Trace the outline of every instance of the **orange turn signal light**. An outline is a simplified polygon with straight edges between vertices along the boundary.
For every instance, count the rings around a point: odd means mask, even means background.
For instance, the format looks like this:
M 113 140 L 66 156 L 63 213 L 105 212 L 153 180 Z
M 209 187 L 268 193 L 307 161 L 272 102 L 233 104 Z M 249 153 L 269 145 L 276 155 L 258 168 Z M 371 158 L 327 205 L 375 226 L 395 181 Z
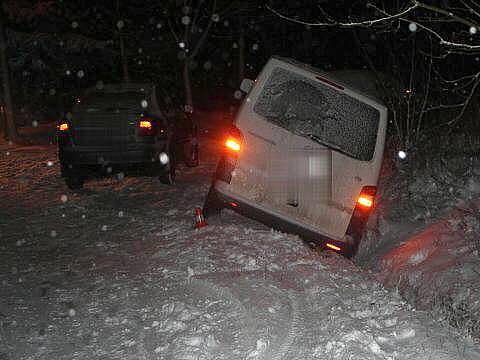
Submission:
M 61 131 L 67 131 L 69 130 L 69 126 L 68 123 L 62 123 L 58 126 L 58 130 Z
M 337 246 L 330 243 L 326 243 L 326 247 L 327 247 L 333 250 L 337 251 L 341 251 L 341 248 Z
M 152 122 L 148 120 L 141 120 L 139 123 L 139 127 L 145 129 L 151 130 L 152 128 Z
M 229 149 L 236 152 L 239 152 L 241 148 L 241 146 L 238 140 L 237 140 L 232 137 L 228 137 L 225 143 L 225 146 Z

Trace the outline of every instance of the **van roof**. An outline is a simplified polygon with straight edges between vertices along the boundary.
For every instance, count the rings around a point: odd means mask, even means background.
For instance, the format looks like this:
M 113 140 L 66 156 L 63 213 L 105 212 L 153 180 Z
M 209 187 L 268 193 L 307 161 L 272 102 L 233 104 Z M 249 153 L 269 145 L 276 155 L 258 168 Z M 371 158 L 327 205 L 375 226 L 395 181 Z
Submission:
M 376 79 L 373 72 L 366 70 L 357 70 L 353 69 L 349 70 L 331 71 L 323 71 L 317 68 L 294 59 L 277 56 L 272 56 L 272 59 L 287 63 L 294 66 L 313 73 L 326 77 L 330 80 L 356 92 L 374 101 L 383 106 L 385 106 L 384 102 L 380 99 L 382 98 L 381 94 L 376 87 Z

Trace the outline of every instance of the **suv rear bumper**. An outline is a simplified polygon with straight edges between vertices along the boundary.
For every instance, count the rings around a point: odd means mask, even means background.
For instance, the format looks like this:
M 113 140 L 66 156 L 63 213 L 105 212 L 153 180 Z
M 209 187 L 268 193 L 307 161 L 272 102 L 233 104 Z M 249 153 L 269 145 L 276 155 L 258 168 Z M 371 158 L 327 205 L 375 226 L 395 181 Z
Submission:
M 158 161 L 158 154 L 167 149 L 159 148 L 153 145 L 143 145 L 139 149 L 123 151 L 120 152 L 113 149 L 86 148 L 66 146 L 60 147 L 61 156 L 62 162 L 70 164 L 85 165 L 94 165 L 117 164 L 125 165 L 129 164 L 152 163 Z
M 303 240 L 317 244 L 326 249 L 327 243 L 337 246 L 341 248 L 341 253 L 347 256 L 351 256 L 354 251 L 354 245 L 345 238 L 343 239 L 334 239 L 325 235 L 313 228 L 277 213 L 275 213 L 263 207 L 253 203 L 247 199 L 232 193 L 228 190 L 226 184 L 221 181 L 216 181 L 212 186 L 211 190 L 216 198 L 226 207 L 245 216 L 261 222 L 266 225 L 284 232 L 299 235 Z

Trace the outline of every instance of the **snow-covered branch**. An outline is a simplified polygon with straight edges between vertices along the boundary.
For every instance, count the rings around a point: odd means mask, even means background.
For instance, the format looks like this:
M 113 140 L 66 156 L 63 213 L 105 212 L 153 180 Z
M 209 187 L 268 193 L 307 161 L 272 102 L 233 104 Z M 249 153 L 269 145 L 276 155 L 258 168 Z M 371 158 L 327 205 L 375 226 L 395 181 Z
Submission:
M 404 10 L 396 14 L 386 14 L 384 17 L 356 22 L 344 22 L 332 20 L 331 22 L 312 22 L 296 19 L 284 14 L 266 4 L 266 8 L 274 14 L 283 19 L 295 23 L 309 26 L 320 27 L 367 27 L 386 22 L 394 20 L 408 14 L 419 7 L 419 6 L 415 0 L 414 3 Z M 374 7 L 374 5 L 370 3 L 367 3 L 366 7 Z

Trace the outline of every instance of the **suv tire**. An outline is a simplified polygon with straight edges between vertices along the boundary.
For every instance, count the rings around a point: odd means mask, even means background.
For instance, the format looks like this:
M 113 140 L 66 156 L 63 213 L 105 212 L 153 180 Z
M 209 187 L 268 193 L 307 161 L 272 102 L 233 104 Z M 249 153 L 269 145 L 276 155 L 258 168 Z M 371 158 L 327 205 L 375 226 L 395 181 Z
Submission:
M 64 175 L 65 177 L 65 182 L 68 188 L 72 190 L 78 190 L 83 188 L 84 182 L 84 178 L 80 172 L 78 171 L 77 171 L 67 170 Z

